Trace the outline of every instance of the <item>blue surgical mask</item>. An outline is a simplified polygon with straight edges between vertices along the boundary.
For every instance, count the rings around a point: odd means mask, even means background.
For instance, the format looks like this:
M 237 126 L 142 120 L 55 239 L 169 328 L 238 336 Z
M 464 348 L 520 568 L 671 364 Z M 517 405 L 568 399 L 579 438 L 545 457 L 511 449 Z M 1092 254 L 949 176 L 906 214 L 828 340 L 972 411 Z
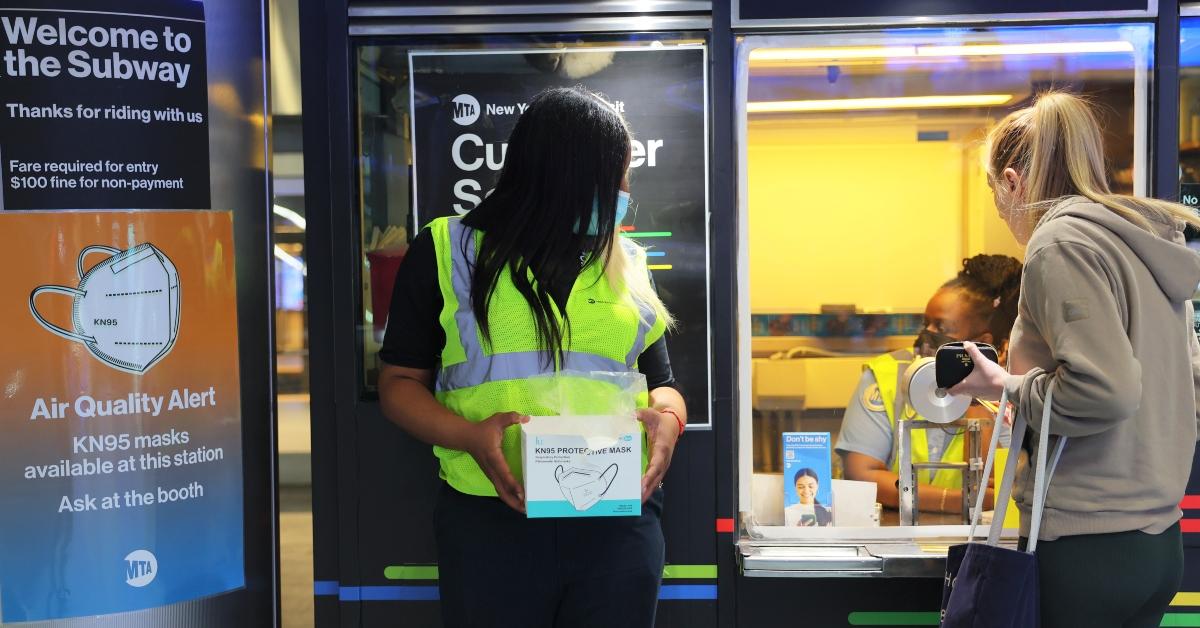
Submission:
M 616 209 L 615 222 L 618 226 L 623 220 L 627 214 L 630 201 L 630 193 L 623 191 L 618 191 L 618 195 L 616 203 Z M 593 236 L 598 235 L 599 213 L 599 200 L 597 195 L 594 200 L 593 211 L 591 219 L 586 235 Z

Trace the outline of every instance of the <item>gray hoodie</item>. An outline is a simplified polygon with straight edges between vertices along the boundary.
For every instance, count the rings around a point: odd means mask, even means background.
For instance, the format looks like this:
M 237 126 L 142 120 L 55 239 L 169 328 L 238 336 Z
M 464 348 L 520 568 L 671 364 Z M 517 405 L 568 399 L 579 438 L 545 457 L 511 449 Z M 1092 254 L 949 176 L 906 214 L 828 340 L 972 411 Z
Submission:
M 1197 436 L 1197 391 L 1200 386 L 1200 347 L 1193 332 L 1191 299 L 1200 281 L 1200 255 L 1184 246 L 1181 224 L 1154 223 L 1157 233 L 1147 232 L 1100 205 L 1075 196 L 1060 203 L 1042 218 L 1029 243 L 1022 279 L 1019 313 L 1011 338 L 1010 375 L 1006 384 L 1010 399 L 1035 432 L 1042 430 L 1043 401 L 1048 387 L 1055 387 L 1049 433 L 1070 437 L 1049 488 L 1041 538 L 1132 531 L 1160 534 L 1181 518 L 1179 506 L 1189 478 Z M 1014 492 L 1022 514 L 1021 533 L 1027 534 L 1033 475 L 1022 469 Z

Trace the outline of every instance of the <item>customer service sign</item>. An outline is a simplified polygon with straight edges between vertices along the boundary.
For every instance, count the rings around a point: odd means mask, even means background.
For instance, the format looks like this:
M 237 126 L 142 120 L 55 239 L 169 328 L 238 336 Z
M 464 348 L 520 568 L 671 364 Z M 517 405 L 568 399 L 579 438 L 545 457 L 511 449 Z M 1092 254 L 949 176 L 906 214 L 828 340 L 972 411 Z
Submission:
M 506 157 L 508 136 L 533 97 L 547 88 L 581 86 L 602 94 L 627 120 L 634 134 L 630 155 L 632 205 L 621 231 L 650 249 L 648 261 L 661 297 L 680 323 L 670 340 L 672 366 L 689 405 L 689 419 L 693 427 L 710 426 L 709 399 L 708 211 L 708 159 L 706 53 L 704 45 L 663 45 L 632 47 L 539 48 L 518 50 L 414 51 L 409 57 L 412 80 L 411 129 L 414 156 L 415 222 L 419 227 L 435 217 L 466 214 L 490 193 Z
M 23 622 L 145 609 L 231 590 L 244 585 L 243 556 L 240 396 L 232 219 L 230 212 L 204 211 L 105 212 L 9 212 L 0 216 L 0 316 L 5 338 L 0 350 L 0 622 Z

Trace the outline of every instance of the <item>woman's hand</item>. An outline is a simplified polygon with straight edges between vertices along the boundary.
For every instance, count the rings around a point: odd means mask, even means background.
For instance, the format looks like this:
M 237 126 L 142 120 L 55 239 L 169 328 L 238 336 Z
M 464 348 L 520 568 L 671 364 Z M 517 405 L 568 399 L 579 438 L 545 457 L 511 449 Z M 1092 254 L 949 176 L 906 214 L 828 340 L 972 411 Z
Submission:
M 510 426 L 529 422 L 529 417 L 514 412 L 496 413 L 481 422 L 473 423 L 468 435 L 468 441 L 465 450 L 471 455 L 494 486 L 500 499 L 510 507 L 519 512 L 525 513 L 524 495 L 522 487 L 515 479 L 503 455 L 501 446 L 505 429 Z
M 974 364 L 972 371 L 963 381 L 951 388 L 948 392 L 953 395 L 965 395 L 980 399 L 991 400 L 999 399 L 1003 392 L 1005 379 L 1008 374 L 1005 369 L 982 354 L 973 342 L 964 342 L 964 347 L 972 359 Z
M 646 501 L 657 487 L 661 484 L 672 459 L 674 449 L 680 435 L 679 424 L 674 417 L 651 408 L 645 408 L 637 410 L 637 419 L 643 423 L 648 437 L 648 445 L 650 452 L 648 466 L 642 480 L 642 502 Z

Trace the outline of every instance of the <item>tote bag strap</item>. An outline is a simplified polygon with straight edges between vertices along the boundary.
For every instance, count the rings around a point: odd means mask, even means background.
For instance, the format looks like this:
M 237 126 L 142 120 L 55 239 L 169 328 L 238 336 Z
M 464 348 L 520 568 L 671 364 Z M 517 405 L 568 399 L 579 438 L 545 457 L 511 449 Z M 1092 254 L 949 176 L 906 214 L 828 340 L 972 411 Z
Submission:
M 1057 437 L 1055 450 L 1048 464 L 1047 457 L 1050 417 L 1052 405 L 1053 391 L 1052 387 L 1047 387 L 1042 419 L 1043 428 L 1039 434 L 1039 443 L 1035 465 L 1034 488 L 1029 540 L 1027 550 L 1030 554 L 1035 551 L 1042 521 L 1048 484 L 1058 463 L 1067 439 L 1063 437 Z M 1009 501 L 1018 463 L 1010 457 L 995 501 L 998 510 Z M 1013 451 L 1023 442 L 1027 424 L 1024 418 L 1017 415 L 1014 421 L 1012 432 Z M 998 545 L 1004 522 L 1004 516 L 994 517 L 987 541 L 989 545 Z
M 967 538 L 968 543 L 974 540 L 977 528 L 980 524 L 987 485 L 993 467 L 998 446 L 1001 429 L 1008 406 L 1008 393 L 1006 389 L 1002 394 L 998 411 L 996 415 L 988 451 L 981 478 L 981 484 L 978 490 L 971 519 L 971 523 Z
M 1005 518 L 1000 507 L 1006 508 L 1011 495 L 1012 486 L 1014 482 L 1018 461 L 1013 454 L 1014 451 L 1018 452 L 1026 431 L 1026 421 L 1020 414 L 1015 413 L 1012 427 L 1010 453 L 1001 480 L 1000 486 L 995 494 L 996 513 L 993 518 L 987 541 L 988 545 L 996 546 L 999 542 Z
M 1044 508 L 1048 486 L 1066 443 L 1066 437 L 1057 437 L 1055 449 L 1047 469 L 1047 457 L 1051 403 L 1053 395 L 1053 387 L 1048 385 L 1044 405 L 1042 424 L 1042 429 L 1039 435 L 1039 442 L 1036 473 L 1034 480 L 1034 490 L 1030 529 L 1027 550 L 1030 554 L 1035 552 L 1039 537 L 1040 529 L 1044 514 Z

